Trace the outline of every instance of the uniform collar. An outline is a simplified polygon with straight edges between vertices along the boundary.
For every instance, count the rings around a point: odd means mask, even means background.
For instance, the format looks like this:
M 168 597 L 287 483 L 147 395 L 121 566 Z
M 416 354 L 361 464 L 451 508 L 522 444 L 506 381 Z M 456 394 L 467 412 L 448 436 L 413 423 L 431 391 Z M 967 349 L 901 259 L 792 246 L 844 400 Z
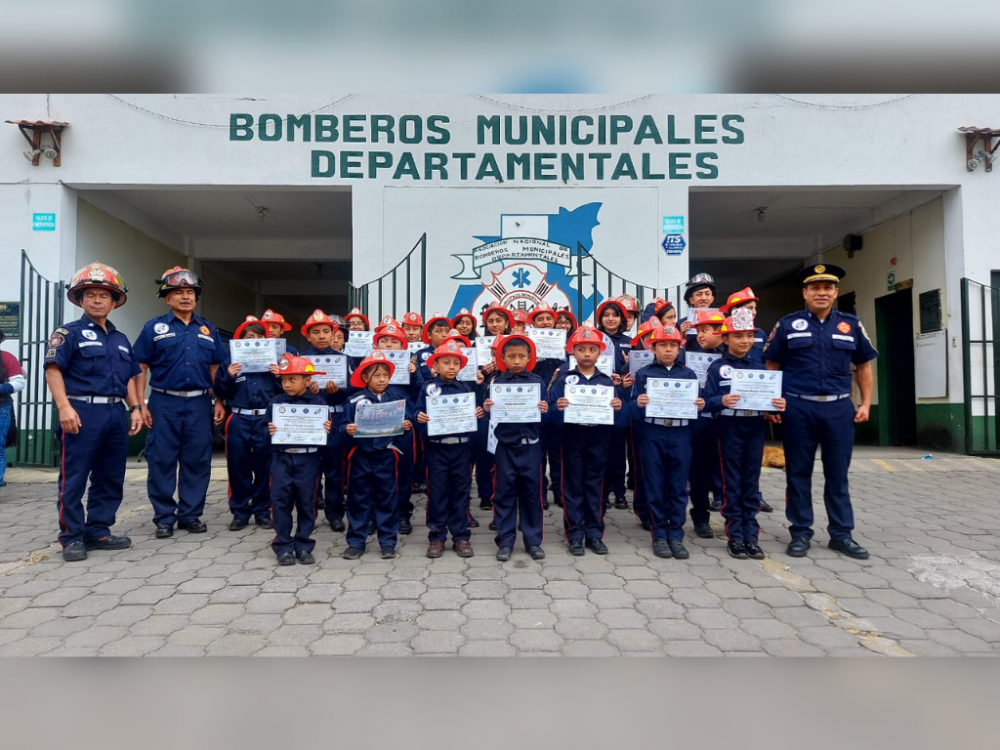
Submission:
M 457 380 L 457 378 L 451 381 L 446 381 L 438 375 L 435 375 L 431 382 L 439 385 L 445 387 L 449 387 L 457 385 L 461 382 Z
M 587 379 L 588 381 L 603 373 L 595 367 L 595 371 L 592 375 L 588 376 L 580 372 L 578 368 L 573 368 L 568 374 L 572 373 L 576 374 L 580 377 Z
M 164 317 L 168 323 L 176 322 L 180 324 L 185 325 L 181 319 L 174 313 L 170 310 Z M 192 317 L 190 325 L 194 325 L 201 326 L 205 325 L 205 321 L 195 314 Z
M 749 363 L 749 353 L 742 357 L 738 357 L 730 353 L 727 348 L 723 355 L 723 358 L 728 361 Z
M 101 328 L 85 313 L 81 316 L 80 321 L 85 327 L 92 328 Z M 109 318 L 107 318 L 105 324 L 107 333 L 110 334 L 117 330 Z
M 388 389 L 380 394 L 374 394 L 367 386 L 364 390 L 364 394 L 369 397 L 380 403 L 384 397 L 388 394 Z

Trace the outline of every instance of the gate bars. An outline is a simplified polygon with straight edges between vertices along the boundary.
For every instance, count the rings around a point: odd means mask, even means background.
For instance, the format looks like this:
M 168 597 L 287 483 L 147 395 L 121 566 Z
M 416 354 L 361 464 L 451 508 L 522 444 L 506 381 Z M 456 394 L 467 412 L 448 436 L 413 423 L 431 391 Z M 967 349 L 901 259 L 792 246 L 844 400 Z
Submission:
M 1000 348 L 997 344 L 997 333 L 1000 329 L 1000 289 L 984 285 L 964 277 L 961 282 L 963 367 L 966 444 L 966 452 L 972 455 L 1000 456 L 1000 420 L 997 415 L 1000 404 Z

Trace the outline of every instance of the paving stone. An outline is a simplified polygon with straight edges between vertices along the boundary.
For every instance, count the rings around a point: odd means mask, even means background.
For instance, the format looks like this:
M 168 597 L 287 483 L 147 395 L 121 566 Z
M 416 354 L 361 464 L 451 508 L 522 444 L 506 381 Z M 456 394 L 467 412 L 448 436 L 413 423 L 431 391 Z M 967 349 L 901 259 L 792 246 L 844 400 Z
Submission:
M 482 580 L 484 581 L 473 581 L 465 584 L 462 589 L 466 595 L 470 600 L 481 599 L 502 599 L 508 592 L 508 587 L 504 582 L 500 581 Z
M 790 626 L 772 618 L 766 618 L 764 619 L 740 619 L 740 626 L 741 629 L 758 639 L 763 640 L 791 639 L 796 637 L 796 630 Z
M 208 602 L 208 595 L 200 594 L 176 594 L 157 603 L 154 608 L 154 614 L 163 615 L 175 615 L 179 614 L 188 615 L 205 606 Z
M 590 590 L 585 584 L 575 581 L 553 581 L 546 584 L 542 589 L 555 600 L 565 599 L 576 600 L 585 600 Z
M 166 637 L 166 643 L 183 646 L 197 646 L 204 647 L 227 635 L 227 628 L 218 626 L 207 626 L 193 625 L 177 631 Z
M 747 632 L 739 629 L 707 629 L 705 633 L 705 641 L 725 652 L 749 652 L 761 649 L 760 640 Z
M 569 641 L 603 639 L 609 633 L 609 629 L 605 624 L 588 619 L 578 618 L 569 618 L 558 622 L 555 627 L 556 632 L 563 636 Z
M 925 631 L 926 637 L 935 642 L 953 649 L 961 653 L 986 653 L 992 651 L 990 645 L 980 638 L 957 629 L 943 630 L 930 629 Z
M 597 620 L 610 628 L 617 629 L 644 629 L 648 623 L 648 618 L 643 614 L 633 609 L 623 608 L 621 609 L 602 609 L 597 616 Z
M 595 604 L 585 600 L 558 600 L 553 602 L 548 608 L 550 612 L 561 619 L 574 618 L 593 618 L 599 610 Z
M 581 581 L 590 591 L 602 589 L 622 589 L 626 582 L 624 575 L 619 575 L 608 573 L 589 573 L 582 576 Z M 645 571 L 655 577 L 655 572 L 645 568 L 629 568 L 628 571 Z
M 318 625 L 286 625 L 271 632 L 267 637 L 269 647 L 307 647 L 322 638 L 324 634 Z
M 438 611 L 430 611 L 421 615 L 416 618 L 416 624 L 421 630 L 440 631 L 457 631 L 467 621 L 467 617 L 458 611 L 444 610 Z M 415 650 L 420 650 L 414 645 Z
M 995 644 L 1000 642 L 1000 623 L 983 618 L 981 619 L 961 618 L 955 622 L 955 626 L 964 632 L 977 637 L 991 644 Z
M 665 642 L 684 640 L 702 640 L 704 636 L 704 631 L 694 624 L 683 619 L 653 619 L 648 626 L 648 630 Z
M 375 618 L 367 614 L 358 613 L 354 614 L 334 614 L 322 623 L 322 628 L 324 632 L 332 634 L 362 634 L 375 625 Z
M 654 600 L 640 600 L 636 606 L 637 610 L 651 619 L 673 619 L 683 617 L 687 611 L 685 607 L 671 600 L 663 599 L 656 599 Z
M 770 588 L 766 589 L 756 589 L 753 594 L 757 600 L 771 607 L 775 608 L 796 607 L 801 606 L 804 602 L 802 595 L 794 591 L 782 588 Z
M 589 593 L 588 600 L 602 609 L 614 609 L 635 607 L 636 603 L 636 598 L 631 594 L 623 590 L 596 590 Z
M 686 589 L 675 589 L 672 593 L 672 598 L 675 602 L 684 606 L 690 609 L 695 608 L 708 608 L 717 609 L 721 607 L 722 601 L 720 597 L 704 589 Z
M 532 609 L 545 608 L 552 604 L 552 598 L 547 594 L 540 590 L 513 590 L 508 592 L 504 599 L 507 604 L 513 609 Z
M 111 609 L 119 604 L 120 597 L 116 595 L 102 595 L 92 594 L 72 602 L 63 609 L 61 614 L 66 617 L 89 616 L 97 616 Z M 10 619 L 5 617 L 4 621 L 5 623 Z
M 967 618 L 976 618 L 980 616 L 979 612 L 971 606 L 949 599 L 926 599 L 920 601 L 920 606 L 929 611 L 952 620 Z
M 410 645 L 416 654 L 440 653 L 457 655 L 465 640 L 464 636 L 459 633 L 440 631 L 429 631 L 421 633 L 412 639 Z
M 379 589 L 381 596 L 383 600 L 402 599 L 418 600 L 428 589 L 427 585 L 418 581 L 393 581 L 386 584 Z
M 363 657 L 404 657 L 413 655 L 412 649 L 407 645 L 400 643 L 375 643 L 366 646 L 355 653 L 356 656 Z
M 687 619 L 691 622 L 704 630 L 715 629 L 734 629 L 738 627 L 739 623 L 738 619 L 721 609 L 698 608 L 689 610 L 687 614 Z
M 152 613 L 152 607 L 148 605 L 133 605 L 131 606 L 119 606 L 98 616 L 94 624 L 97 626 L 122 626 L 129 627 L 149 617 Z
M 801 640 L 824 649 L 829 652 L 841 648 L 848 648 L 858 645 L 857 639 L 852 635 L 831 625 L 823 627 L 805 627 L 797 629 L 797 635 Z
M 28 636 L 0 647 L 0 656 L 18 656 L 23 657 L 41 655 L 66 644 L 64 639 L 56 637 L 32 637 Z
M 722 599 L 753 598 L 753 589 L 747 585 L 734 580 L 729 581 L 721 580 L 715 580 L 705 583 L 705 589 Z
M 944 629 L 956 626 L 950 620 L 941 616 L 922 608 L 906 609 L 908 608 L 898 608 L 891 613 L 898 618 L 921 628 L 933 628 Z
M 406 622 L 389 622 L 391 623 L 378 624 L 366 631 L 364 635 L 366 640 L 370 643 L 407 643 L 420 632 L 419 628 L 414 623 Z
M 865 622 L 870 624 L 877 633 L 894 639 L 903 638 L 923 638 L 924 628 L 918 626 L 897 617 L 875 617 L 873 618 L 865 618 Z
M 632 581 L 625 586 L 625 591 L 636 597 L 639 601 L 653 599 L 669 599 L 671 596 L 672 588 L 658 581 L 648 580 L 641 580 L 639 581 Z
M 545 609 L 535 610 L 522 609 L 524 610 L 513 610 L 507 617 L 507 621 L 520 631 L 527 629 L 548 629 L 553 628 L 558 619 L 552 613 Z
M 798 606 L 796 607 L 774 607 L 773 612 L 774 616 L 782 622 L 795 628 L 814 627 L 824 627 L 829 626 L 830 622 L 828 618 L 821 613 L 806 606 Z
M 154 614 L 132 626 L 128 632 L 134 636 L 165 636 L 184 628 L 188 621 L 188 617 L 183 615 L 158 615 Z
M 723 601 L 722 608 L 727 612 L 740 619 L 752 619 L 771 618 L 773 610 L 771 607 L 755 599 L 732 599 Z
M 279 614 L 270 614 L 254 613 L 244 615 L 230 622 L 228 626 L 229 631 L 235 633 L 267 635 L 282 626 L 282 616 Z
M 382 601 L 377 592 L 371 591 L 359 591 L 357 592 L 346 592 L 335 599 L 332 605 L 336 613 L 369 613 Z
M 516 649 L 506 641 L 494 640 L 470 640 L 460 648 L 459 653 L 462 656 L 473 657 L 507 657 L 516 655 Z
M 461 632 L 468 641 L 478 640 L 487 641 L 493 641 L 506 639 L 515 632 L 514 626 L 505 620 L 497 619 L 470 619 L 461 628 Z M 558 626 L 564 623 L 558 623 L 555 629 L 563 635 L 567 635 Z
M 685 641 L 679 641 L 669 642 L 664 645 L 664 649 L 668 656 L 683 657 L 706 656 L 720 656 L 724 653 L 719 649 L 705 642 L 697 640 L 687 640 Z
M 562 648 L 562 652 L 565 656 L 572 657 L 612 657 L 621 655 L 621 652 L 615 647 L 609 643 L 599 640 L 590 640 L 588 641 L 571 641 L 566 643 Z
M 936 657 L 942 656 L 947 657 L 960 656 L 959 652 L 942 644 L 928 640 L 917 640 L 903 639 L 898 643 L 901 647 L 917 656 Z
M 506 618 L 512 610 L 509 604 L 500 601 L 486 600 L 472 600 L 462 607 L 461 612 L 471 619 L 479 619 L 483 618 L 496 619 Z
M 198 625 L 222 625 L 227 624 L 237 619 L 245 614 L 245 610 L 242 604 L 209 604 L 191 613 L 189 620 L 191 624 Z
M 658 650 L 662 645 L 659 637 L 646 630 L 634 629 L 612 629 L 607 636 L 607 641 L 623 652 Z
M 864 591 L 864 596 L 874 602 L 879 603 L 891 608 L 913 608 L 919 606 L 917 599 L 907 594 L 895 589 L 875 589 Z
M 330 604 L 318 604 L 299 604 L 291 609 L 286 611 L 283 616 L 283 622 L 287 625 L 318 625 L 322 623 L 333 616 L 333 610 Z
M 261 650 L 267 646 L 267 642 L 264 636 L 259 634 L 231 633 L 208 645 L 204 651 L 210 656 L 249 656 Z
M 428 591 L 420 597 L 420 602 L 426 610 L 460 610 L 463 605 L 467 603 L 468 599 L 467 595 L 463 592 L 458 590 L 444 589 L 439 589 Z
M 123 638 L 127 632 L 126 627 L 91 627 L 85 630 L 75 633 L 63 639 L 61 644 L 70 647 L 99 648 L 111 642 Z
M 579 581 L 583 578 L 583 574 L 575 568 L 568 565 L 566 566 L 548 565 L 543 568 L 543 576 L 548 582 L 557 581 Z
M 278 614 L 283 613 L 293 607 L 298 603 L 295 595 L 291 593 L 263 593 L 246 602 L 245 607 L 246 612 L 250 614 Z
M 797 638 L 785 638 L 787 639 L 761 640 L 761 646 L 763 651 L 772 656 L 785 657 L 792 657 L 825 656 L 826 652 L 817 646 L 805 643 Z
M 893 612 L 890 608 L 863 597 L 857 598 L 837 599 L 841 609 L 854 615 L 860 617 L 879 617 L 892 616 Z
M 510 637 L 511 644 L 520 651 L 559 651 L 565 642 L 564 638 L 553 630 L 549 629 L 525 629 L 519 630 Z
M 29 608 L 12 614 L 5 617 L 0 625 L 0 627 L 18 629 L 23 628 L 32 629 L 60 617 L 60 614 L 64 613 L 68 607 L 63 609 L 53 607 L 49 608 Z
M 372 609 L 371 614 L 379 624 L 390 622 L 406 621 L 411 622 L 424 612 L 423 606 L 418 602 L 410 600 L 391 600 L 377 605 Z

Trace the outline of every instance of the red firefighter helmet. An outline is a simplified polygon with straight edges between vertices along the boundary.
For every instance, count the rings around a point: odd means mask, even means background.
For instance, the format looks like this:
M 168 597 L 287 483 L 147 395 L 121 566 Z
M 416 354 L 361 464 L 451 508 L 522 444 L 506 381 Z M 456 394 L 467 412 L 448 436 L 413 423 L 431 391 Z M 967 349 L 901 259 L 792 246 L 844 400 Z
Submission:
M 312 362 L 308 359 L 304 357 L 285 354 L 281 359 L 278 365 L 280 374 L 289 376 L 294 375 L 324 375 L 327 373 L 320 371 L 316 371 Z
M 128 290 L 120 274 L 113 268 L 105 264 L 95 261 L 76 272 L 71 281 L 67 286 L 67 299 L 76 306 L 81 306 L 82 293 L 87 289 L 102 289 L 110 292 L 116 308 L 120 307 L 125 304 Z
M 436 361 L 442 357 L 449 356 L 457 357 L 461 363 L 461 368 L 467 367 L 468 359 L 464 354 L 461 349 L 459 341 L 450 338 L 436 348 L 433 354 L 428 358 L 426 363 L 429 368 L 434 367 Z
M 408 312 L 403 315 L 402 324 L 405 325 L 415 325 L 423 327 L 423 320 L 421 315 L 416 312 Z
M 301 334 L 307 338 L 309 329 L 313 326 L 323 324 L 331 326 L 333 333 L 337 332 L 338 326 L 336 322 L 321 310 L 317 309 L 313 314 L 309 316 L 301 328 Z
M 504 316 L 508 322 L 508 327 L 512 329 L 515 323 L 514 315 L 511 310 L 499 305 L 491 305 L 483 312 L 482 319 L 483 324 L 485 327 L 487 318 L 493 313 L 498 313 Z
M 606 349 L 606 345 L 603 334 L 591 326 L 585 324 L 573 333 L 570 337 L 567 344 L 567 352 L 572 353 L 575 346 L 586 344 L 590 344 L 598 346 L 602 354 Z
M 373 347 L 376 347 L 381 339 L 389 338 L 394 339 L 402 343 L 404 349 L 408 347 L 408 341 L 402 328 L 394 322 L 377 328 L 372 340 Z
M 760 300 L 755 295 L 751 287 L 747 287 L 734 293 L 729 296 L 726 304 L 720 307 L 720 312 L 727 314 L 734 308 L 749 302 Z
M 658 328 L 655 327 L 648 340 L 651 345 L 661 341 L 673 341 L 678 343 L 682 343 L 684 338 L 677 327 L 670 325 L 662 325 Z
M 179 266 L 175 266 L 165 272 L 161 278 L 155 281 L 159 286 L 158 297 L 165 298 L 170 291 L 183 288 L 194 288 L 196 299 L 200 298 L 203 287 L 203 281 L 198 275 L 188 269 L 183 268 Z
M 436 312 L 429 317 L 422 331 L 422 339 L 425 344 L 431 344 L 429 336 L 430 330 L 437 322 L 445 322 L 449 329 L 449 331 L 452 327 L 452 320 L 442 313 Z
M 644 337 L 650 335 L 657 328 L 661 328 L 662 324 L 657 316 L 653 316 L 639 326 L 636 336 L 632 339 L 631 343 L 632 347 L 636 347 L 640 346 Z
M 360 364 L 355 370 L 351 377 L 350 381 L 351 385 L 357 388 L 362 389 L 367 387 L 367 383 L 362 378 L 363 373 L 372 366 L 382 364 L 387 366 L 390 380 L 394 372 L 395 368 L 394 363 L 387 359 L 384 353 L 379 350 L 374 350 L 368 353 Z
M 503 359 L 503 347 L 512 341 L 518 340 L 526 343 L 529 350 L 529 360 L 526 370 L 533 371 L 536 364 L 536 351 L 533 341 L 524 334 L 518 332 L 505 336 L 497 336 L 497 366 L 502 371 L 507 371 L 507 366 Z
M 281 314 L 277 313 L 270 309 L 267 309 L 261 317 L 261 321 L 267 325 L 279 324 L 285 332 L 292 330 L 292 326 L 284 318 Z
M 270 334 L 266 322 L 257 318 L 256 316 L 248 315 L 243 323 L 238 326 L 233 335 L 233 339 L 241 339 L 244 332 L 247 328 L 253 325 L 260 325 L 264 330 L 265 338 L 270 338 Z
M 366 330 L 370 330 L 370 325 L 369 320 L 362 312 L 359 308 L 356 307 L 351 309 L 348 313 L 343 316 L 344 322 L 349 322 L 351 318 L 357 317 L 363 321 Z

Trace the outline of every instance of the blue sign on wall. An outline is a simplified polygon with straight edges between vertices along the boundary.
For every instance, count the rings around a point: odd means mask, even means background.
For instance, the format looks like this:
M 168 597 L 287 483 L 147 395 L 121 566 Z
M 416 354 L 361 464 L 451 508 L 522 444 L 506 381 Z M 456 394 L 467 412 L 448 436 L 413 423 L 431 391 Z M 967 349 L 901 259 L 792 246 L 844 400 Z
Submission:
M 662 232 L 665 234 L 683 234 L 685 231 L 685 216 L 664 216 L 662 219 Z
M 33 213 L 32 226 L 32 231 L 55 231 L 56 227 L 56 213 Z
M 668 255 L 681 255 L 686 245 L 683 235 L 679 234 L 667 234 L 661 244 L 661 246 Z

